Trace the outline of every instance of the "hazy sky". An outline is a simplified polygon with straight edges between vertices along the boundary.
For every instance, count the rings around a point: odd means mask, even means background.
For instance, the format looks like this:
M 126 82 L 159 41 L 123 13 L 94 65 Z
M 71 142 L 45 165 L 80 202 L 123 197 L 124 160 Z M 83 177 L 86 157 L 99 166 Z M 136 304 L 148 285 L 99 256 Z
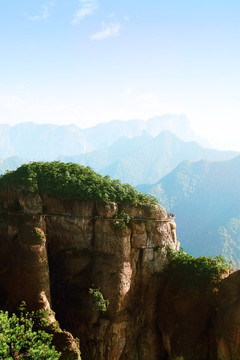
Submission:
M 0 122 L 12 124 L 27 121 L 43 122 L 63 124 L 74 123 L 83 128 L 101 122 L 117 119 L 125 120 L 135 118 L 146 119 L 152 116 L 168 113 L 178 114 L 183 113 L 189 118 L 195 131 L 210 140 L 215 147 L 240 149 L 240 0 L 203 0 L 199 1 L 187 0 L 65 0 L 44 1 L 40 0 L 9 0 L 0 2 L 0 67 L 1 71 L 0 92 Z

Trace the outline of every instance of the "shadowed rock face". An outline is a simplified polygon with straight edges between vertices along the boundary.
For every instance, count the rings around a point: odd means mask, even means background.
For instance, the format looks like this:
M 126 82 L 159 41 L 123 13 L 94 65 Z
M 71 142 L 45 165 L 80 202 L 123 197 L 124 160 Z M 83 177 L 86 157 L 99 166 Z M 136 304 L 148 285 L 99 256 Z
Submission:
M 213 315 L 215 311 L 215 304 L 216 298 L 213 292 L 206 293 L 199 289 L 195 292 L 184 290 L 180 288 L 176 291 L 171 285 L 165 282 L 162 288 L 161 298 L 159 298 L 158 315 L 158 330 L 162 335 L 163 343 L 168 355 L 167 359 L 196 360 L 218 359 L 214 332 Z
M 216 312 L 215 328 L 217 347 L 219 359 L 230 359 L 236 360 L 240 359 L 240 271 L 237 271 L 222 281 L 219 293 Z
M 12 310 L 18 301 L 25 300 L 31 309 L 53 308 L 62 327 L 67 329 L 80 339 L 83 360 L 157 360 L 161 359 L 208 360 L 222 359 L 229 360 L 240 360 L 240 272 L 236 272 L 222 280 L 218 289 L 212 289 L 207 293 L 198 289 L 193 292 L 186 291 L 180 286 L 176 289 L 168 281 L 165 271 L 167 246 L 177 249 L 178 245 L 175 230 L 176 226 L 173 220 L 169 220 L 166 211 L 159 205 L 141 207 L 119 206 L 114 203 L 103 204 L 91 201 L 63 200 L 17 188 L 10 188 L 0 195 L 1 210 L 0 233 L 0 308 Z M 89 293 L 89 288 L 99 289 L 104 297 L 109 303 L 107 311 L 101 311 L 95 306 Z M 121 230 L 113 216 L 124 210 L 133 220 L 125 229 Z M 73 340 L 70 333 L 62 332 L 56 340 L 56 344 L 61 344 L 63 340 L 71 346 Z M 73 359 L 70 355 L 66 355 L 66 359 Z

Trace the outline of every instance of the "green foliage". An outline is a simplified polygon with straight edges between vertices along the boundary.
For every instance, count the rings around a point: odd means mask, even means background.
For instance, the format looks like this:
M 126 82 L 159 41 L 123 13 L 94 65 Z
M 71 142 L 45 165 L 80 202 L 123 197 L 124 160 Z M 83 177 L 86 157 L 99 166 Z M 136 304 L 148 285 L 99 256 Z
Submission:
M 10 171 L 0 177 L 0 190 L 9 185 L 19 185 L 32 190 L 38 190 L 42 193 L 44 192 L 50 195 L 68 198 L 97 200 L 106 202 L 113 201 L 119 203 L 142 204 L 153 204 L 157 203 L 157 199 L 149 195 L 144 195 L 128 184 L 123 184 L 118 180 L 111 180 L 109 176 L 104 177 L 94 172 L 91 168 L 72 163 L 64 163 L 56 161 L 54 162 L 33 162 L 29 164 L 24 164 L 15 171 Z
M 80 339 L 77 337 L 75 337 L 74 340 L 78 348 L 80 348 Z
M 0 311 L 0 358 L 3 360 L 19 359 L 17 360 L 58 360 L 61 354 L 57 352 L 51 344 L 52 340 L 52 336 L 43 330 L 34 331 L 34 321 L 30 314 L 22 312 L 20 316 L 14 314 L 10 316 L 7 312 Z
M 45 237 L 44 233 L 40 228 L 36 227 L 35 226 L 32 230 L 32 234 L 33 238 L 34 239 L 39 242 L 41 243 L 43 241 Z
M 89 288 L 89 293 L 91 296 L 91 300 L 95 309 L 98 311 L 106 312 L 109 302 L 108 300 L 105 300 L 99 288 L 98 289 L 94 288 Z
M 176 289 L 182 288 L 191 290 L 200 288 L 206 290 L 217 283 L 226 272 L 232 271 L 229 265 L 226 261 L 223 256 L 220 255 L 215 257 L 216 258 L 202 256 L 196 258 L 184 252 L 182 248 L 178 251 L 174 251 L 171 249 L 168 250 L 168 255 L 169 263 L 167 271 L 167 275 L 169 280 Z
M 117 212 L 114 216 L 115 220 L 112 221 L 113 226 L 122 230 L 124 230 L 129 224 L 131 219 L 129 215 L 126 212 L 122 211 L 121 212 Z
M 17 317 L 18 316 L 22 316 L 27 318 L 30 317 L 33 321 L 34 326 L 34 330 L 43 330 L 49 333 L 53 333 L 60 332 L 62 331 L 58 322 L 58 321 L 51 322 L 48 317 L 53 316 L 55 319 L 55 314 L 53 310 L 48 310 L 40 309 L 36 311 L 29 312 L 27 309 L 27 306 L 25 301 L 21 301 L 16 310 Z

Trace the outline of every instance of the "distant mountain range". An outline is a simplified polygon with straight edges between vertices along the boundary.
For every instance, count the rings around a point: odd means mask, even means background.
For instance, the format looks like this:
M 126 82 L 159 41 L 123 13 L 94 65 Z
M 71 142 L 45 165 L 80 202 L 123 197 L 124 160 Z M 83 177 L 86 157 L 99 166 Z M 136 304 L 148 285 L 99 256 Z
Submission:
M 168 211 L 175 213 L 177 217 L 178 231 L 177 231 L 180 242 L 186 251 L 194 255 L 217 255 L 220 253 L 229 259 L 234 261 L 236 266 L 240 266 L 240 160 L 240 156 L 228 161 L 212 162 L 204 160 L 197 162 L 184 161 L 175 169 L 154 185 L 147 186 L 147 185 L 136 187 L 141 191 L 155 195 L 161 203 L 166 207 Z
M 28 163 L 29 161 L 29 159 L 27 159 L 21 158 L 17 156 L 13 156 L 5 159 L 0 159 L 0 175 L 5 173 L 7 169 L 8 170 L 15 170 L 20 166 L 25 163 Z
M 59 160 L 67 162 L 75 162 L 84 165 L 90 166 L 96 171 L 103 175 L 110 175 L 111 178 L 120 179 L 121 181 L 129 183 L 135 186 L 142 183 L 154 183 L 174 169 L 181 161 L 186 160 L 195 161 L 205 159 L 216 161 L 221 160 L 228 160 L 239 154 L 237 152 L 227 151 L 219 151 L 212 149 L 205 149 L 196 142 L 186 142 L 181 140 L 170 132 L 165 130 L 155 137 L 150 136 L 145 131 L 142 135 L 132 138 L 121 137 L 113 144 L 107 147 L 85 154 L 77 156 L 65 157 L 58 157 Z
M 130 138 L 141 135 L 144 130 L 148 134 L 155 137 L 163 131 L 168 130 L 180 138 L 185 141 L 197 141 L 206 146 L 206 141 L 198 137 L 192 130 L 187 119 L 184 115 L 163 115 L 152 118 L 147 121 L 137 120 L 121 121 L 117 120 L 106 123 L 102 123 L 86 129 L 81 129 L 75 125 L 70 125 L 62 126 L 47 124 L 24 123 L 13 126 L 5 125 L 0 125 L 0 158 L 5 158 L 15 156 L 26 158 L 30 157 L 39 160 L 55 160 L 59 155 L 66 156 L 78 155 L 89 152 L 101 148 L 109 146 L 123 136 Z

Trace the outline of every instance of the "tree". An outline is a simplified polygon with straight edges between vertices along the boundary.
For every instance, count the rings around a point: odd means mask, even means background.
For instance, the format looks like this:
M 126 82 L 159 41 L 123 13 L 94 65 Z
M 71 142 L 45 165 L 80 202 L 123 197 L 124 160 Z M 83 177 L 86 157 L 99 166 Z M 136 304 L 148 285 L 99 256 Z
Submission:
M 0 311 L 0 359 L 5 360 L 59 360 L 61 353 L 57 352 L 51 344 L 53 336 L 42 330 L 33 331 L 34 322 L 29 313 L 23 314 L 23 313 L 18 317 L 15 313 L 10 317 L 8 312 Z

